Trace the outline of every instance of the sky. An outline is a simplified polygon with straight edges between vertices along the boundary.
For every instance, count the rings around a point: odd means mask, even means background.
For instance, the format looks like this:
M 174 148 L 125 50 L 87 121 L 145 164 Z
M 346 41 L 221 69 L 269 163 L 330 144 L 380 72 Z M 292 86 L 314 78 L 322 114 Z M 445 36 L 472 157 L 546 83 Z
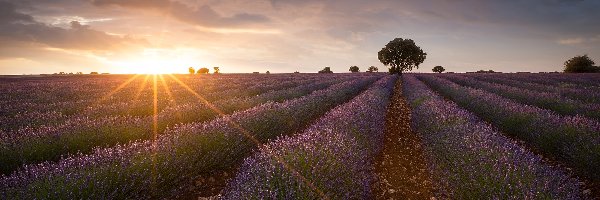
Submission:
M 37 74 L 63 72 L 154 73 L 186 73 L 189 67 L 199 68 L 219 66 L 223 73 L 270 72 L 274 73 L 315 72 L 329 65 L 334 72 L 348 72 L 349 66 L 356 65 L 363 71 L 369 66 L 377 66 L 382 72 L 387 69 L 377 59 L 377 52 L 396 37 L 412 39 L 429 55 L 415 72 L 430 72 L 435 65 L 442 65 L 447 71 L 458 72 L 474 71 L 482 69 L 506 72 L 531 71 L 562 71 L 564 61 L 574 56 L 586 54 L 600 63 L 600 0 L 423 0 L 413 1 L 391 0 L 387 1 L 345 0 L 95 0 L 0 0 L 0 74 Z

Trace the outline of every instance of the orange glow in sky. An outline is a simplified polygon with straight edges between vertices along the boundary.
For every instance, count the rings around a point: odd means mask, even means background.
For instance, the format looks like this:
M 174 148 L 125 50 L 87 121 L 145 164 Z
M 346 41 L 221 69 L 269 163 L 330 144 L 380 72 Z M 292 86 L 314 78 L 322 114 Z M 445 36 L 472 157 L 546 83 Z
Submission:
M 397 37 L 413 39 L 429 56 L 416 72 L 430 72 L 433 66 L 441 65 L 449 71 L 462 72 L 482 69 L 507 72 L 526 71 L 560 71 L 564 61 L 574 56 L 587 54 L 593 59 L 600 59 L 600 27 L 597 23 L 600 13 L 594 8 L 600 8 L 600 1 L 503 1 L 481 0 L 450 1 L 432 0 L 406 1 L 305 0 L 301 1 L 257 0 L 223 1 L 191 0 L 88 0 L 84 1 L 62 0 L 45 1 L 27 0 L 2 0 L 0 7 L 0 74 L 33 74 L 63 72 L 156 73 L 187 73 L 188 66 L 196 68 L 219 66 L 224 73 L 245 72 L 316 72 L 329 65 L 334 72 L 347 72 L 349 66 L 357 65 L 363 72 L 369 65 L 385 69 L 377 57 L 377 52 L 388 42 Z

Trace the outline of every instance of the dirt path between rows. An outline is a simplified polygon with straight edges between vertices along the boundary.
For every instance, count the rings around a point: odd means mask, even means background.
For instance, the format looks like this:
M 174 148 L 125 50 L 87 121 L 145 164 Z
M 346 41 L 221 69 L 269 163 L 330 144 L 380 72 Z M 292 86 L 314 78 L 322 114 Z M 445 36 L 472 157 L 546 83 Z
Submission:
M 381 154 L 376 158 L 375 165 L 375 171 L 377 175 L 377 179 L 373 187 L 373 194 L 376 199 L 433 199 L 433 188 L 423 155 L 421 139 L 411 130 L 410 124 L 411 120 L 410 107 L 402 95 L 402 81 L 400 78 L 396 83 L 386 115 L 386 122 L 384 144 Z

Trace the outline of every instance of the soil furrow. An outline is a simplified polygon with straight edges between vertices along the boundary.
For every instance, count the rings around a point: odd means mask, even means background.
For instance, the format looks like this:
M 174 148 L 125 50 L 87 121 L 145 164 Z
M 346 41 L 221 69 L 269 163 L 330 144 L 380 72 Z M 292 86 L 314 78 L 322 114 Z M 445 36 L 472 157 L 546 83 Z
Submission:
M 386 116 L 386 123 L 384 145 L 381 154 L 376 158 L 375 165 L 375 171 L 377 175 L 377 179 L 373 187 L 373 194 L 376 199 L 429 199 L 433 198 L 433 187 L 427 170 L 426 163 L 423 153 L 421 140 L 412 130 L 410 126 L 411 120 L 411 112 L 408 104 L 402 95 L 402 80 L 398 79 L 395 86 L 393 95 L 390 102 Z

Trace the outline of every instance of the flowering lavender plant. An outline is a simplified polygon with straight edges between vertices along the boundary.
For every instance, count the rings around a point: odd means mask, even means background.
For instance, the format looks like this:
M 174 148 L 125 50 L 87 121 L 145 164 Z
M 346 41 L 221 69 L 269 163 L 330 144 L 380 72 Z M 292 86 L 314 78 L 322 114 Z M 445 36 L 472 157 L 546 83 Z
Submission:
M 408 100 L 412 106 L 413 126 L 420 134 L 423 140 L 425 152 L 432 176 L 438 187 L 437 196 L 444 198 L 457 199 L 577 199 L 583 198 L 578 180 L 569 177 L 569 173 L 565 169 L 553 166 L 522 146 L 498 132 L 489 124 L 450 101 L 445 100 L 436 94 L 413 76 L 405 76 L 403 85 Z
M 432 76 L 423 75 L 418 77 L 439 93 L 451 99 L 459 105 L 479 116 L 483 119 L 493 124 L 503 132 L 527 143 L 533 148 L 547 156 L 551 157 L 560 161 L 575 169 L 578 175 L 594 180 L 600 180 L 600 174 L 595 172 L 600 171 L 600 122 L 579 116 L 561 116 L 551 111 L 522 104 L 479 89 L 464 87 L 449 81 Z
M 316 91 L 302 97 L 280 103 L 266 103 L 248 110 L 238 112 L 204 123 L 181 124 L 152 140 L 141 141 L 109 148 L 97 148 L 92 154 L 72 156 L 55 163 L 46 163 L 28 166 L 0 179 L 0 198 L 5 199 L 23 198 L 64 199 L 82 198 L 91 199 L 156 198 L 174 197 L 194 180 L 237 165 L 258 146 L 256 142 L 262 143 L 280 136 L 298 131 L 333 107 L 350 99 L 381 76 L 379 75 L 357 76 L 354 80 L 336 84 L 326 89 Z
M 371 197 L 370 191 L 373 178 L 372 165 L 375 154 L 380 151 L 383 138 L 384 118 L 391 91 L 398 76 L 389 76 L 382 79 L 348 103 L 341 105 L 330 111 L 302 133 L 292 136 L 282 137 L 265 145 L 253 156 L 246 159 L 238 174 L 225 190 L 224 195 L 225 199 L 316 199 L 326 197 L 336 199 L 362 199 Z

